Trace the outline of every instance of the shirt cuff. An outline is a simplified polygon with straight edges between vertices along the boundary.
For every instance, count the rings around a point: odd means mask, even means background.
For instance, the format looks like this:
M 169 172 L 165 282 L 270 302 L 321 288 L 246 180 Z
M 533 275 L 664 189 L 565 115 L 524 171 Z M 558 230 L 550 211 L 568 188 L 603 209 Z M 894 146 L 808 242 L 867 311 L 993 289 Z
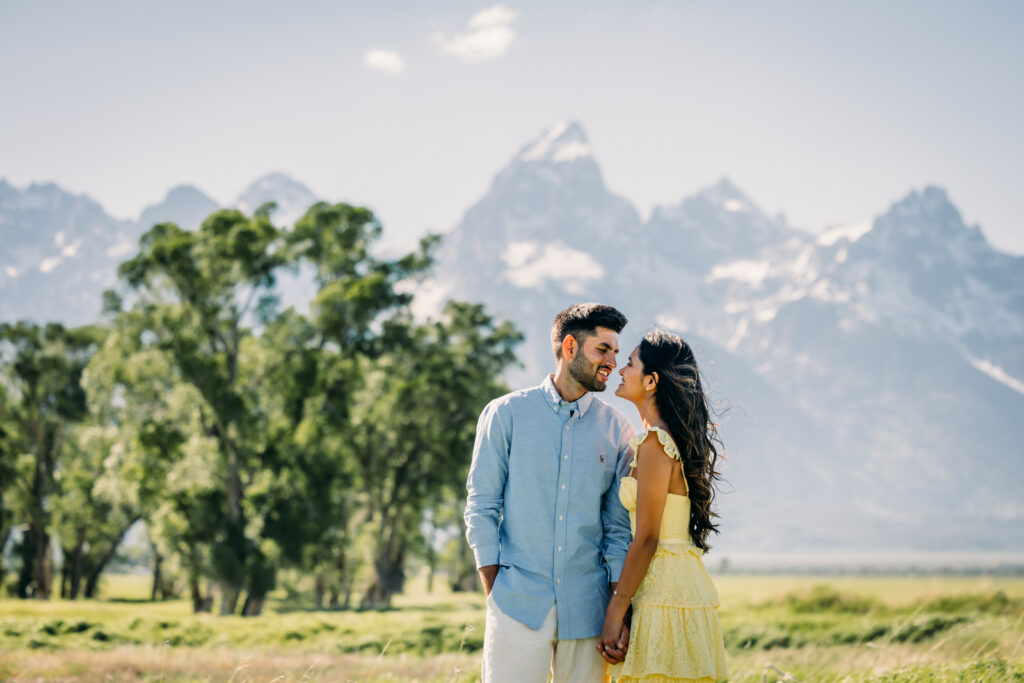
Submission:
M 499 545 L 485 545 L 477 546 L 472 548 L 476 561 L 477 569 L 486 566 L 497 565 L 499 558 Z
M 613 562 L 606 562 L 606 568 L 609 583 L 616 583 L 619 581 L 623 565 L 623 561 Z

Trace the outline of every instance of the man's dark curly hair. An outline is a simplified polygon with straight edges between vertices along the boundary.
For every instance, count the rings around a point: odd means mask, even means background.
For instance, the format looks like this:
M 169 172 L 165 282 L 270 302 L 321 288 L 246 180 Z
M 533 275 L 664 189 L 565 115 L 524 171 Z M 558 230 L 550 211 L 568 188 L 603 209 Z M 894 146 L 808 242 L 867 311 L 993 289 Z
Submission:
M 551 332 L 551 342 L 556 359 L 561 359 L 561 345 L 566 336 L 572 335 L 580 345 L 589 336 L 593 335 L 597 327 L 603 327 L 611 329 L 617 333 L 622 331 L 628 322 L 626 317 L 619 311 L 613 307 L 595 303 L 582 303 L 570 307 L 560 312 L 555 318 Z

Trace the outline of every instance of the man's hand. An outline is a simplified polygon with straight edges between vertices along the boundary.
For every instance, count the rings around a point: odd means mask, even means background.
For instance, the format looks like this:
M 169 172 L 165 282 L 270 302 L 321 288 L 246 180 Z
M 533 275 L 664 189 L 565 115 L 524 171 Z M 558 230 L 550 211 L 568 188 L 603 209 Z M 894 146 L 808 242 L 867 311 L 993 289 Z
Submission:
M 488 565 L 477 569 L 483 586 L 485 596 L 489 596 L 491 591 L 499 569 L 499 565 Z

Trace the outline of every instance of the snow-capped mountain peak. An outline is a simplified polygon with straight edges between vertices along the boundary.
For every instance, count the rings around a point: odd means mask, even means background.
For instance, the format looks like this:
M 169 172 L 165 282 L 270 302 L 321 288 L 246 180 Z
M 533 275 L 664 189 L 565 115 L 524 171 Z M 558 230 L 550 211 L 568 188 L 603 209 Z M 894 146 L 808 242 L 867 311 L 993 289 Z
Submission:
M 577 123 L 569 120 L 557 123 L 536 139 L 524 147 L 517 157 L 519 162 L 533 162 L 540 161 L 552 163 L 558 163 L 571 162 L 581 158 L 591 157 L 591 152 L 584 129 Z

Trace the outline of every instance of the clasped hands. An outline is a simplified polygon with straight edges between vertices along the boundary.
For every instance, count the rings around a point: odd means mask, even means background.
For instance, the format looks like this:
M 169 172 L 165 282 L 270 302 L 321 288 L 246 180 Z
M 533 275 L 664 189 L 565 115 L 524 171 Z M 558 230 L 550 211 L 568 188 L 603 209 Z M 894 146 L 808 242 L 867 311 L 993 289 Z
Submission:
M 629 627 L 626 623 L 626 617 L 629 607 L 628 600 L 623 599 L 617 593 L 613 595 L 606 612 L 606 617 L 601 635 L 596 646 L 597 650 L 608 663 L 615 664 L 623 661 L 628 648 L 629 636 Z

